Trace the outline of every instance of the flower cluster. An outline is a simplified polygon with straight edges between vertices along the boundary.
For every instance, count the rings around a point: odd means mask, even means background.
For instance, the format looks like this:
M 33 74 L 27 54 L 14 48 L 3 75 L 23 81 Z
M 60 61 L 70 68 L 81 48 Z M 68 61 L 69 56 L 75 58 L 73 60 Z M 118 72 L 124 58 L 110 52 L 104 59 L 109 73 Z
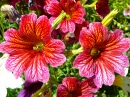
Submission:
M 13 72 L 13 74 L 17 79 L 24 73 L 25 82 L 23 90 L 19 93 L 18 97 L 37 97 L 40 95 L 46 97 L 51 97 L 54 91 L 56 96 L 57 97 L 93 97 L 97 92 L 97 91 L 104 86 L 102 85 L 111 86 L 114 84 L 118 87 L 116 80 L 117 76 L 125 76 L 125 70 L 129 65 L 129 61 L 127 56 L 124 52 L 128 51 L 130 47 L 130 39 L 123 37 L 124 33 L 122 30 L 116 28 L 109 31 L 110 27 L 107 27 L 112 21 L 118 11 L 114 11 L 110 12 L 110 9 L 108 4 L 109 0 L 98 0 L 90 5 L 85 4 L 88 2 L 82 2 L 79 0 L 47 0 L 43 1 L 39 0 L 11 0 L 9 3 L 14 6 L 13 10 L 19 4 L 28 4 L 30 8 L 28 13 L 26 14 L 19 15 L 19 20 L 17 29 L 13 28 L 7 29 L 4 33 L 4 41 L 0 45 L 0 51 L 4 54 L 8 54 L 9 56 L 5 64 L 6 69 L 11 72 Z M 102 21 L 95 21 L 93 22 L 85 18 L 87 13 L 86 7 L 95 7 L 98 17 Z M 9 18 L 18 17 L 12 13 L 17 11 L 11 11 L 12 12 Z M 2 7 L 2 10 L 4 10 L 7 7 Z M 16 20 L 14 18 L 13 22 Z

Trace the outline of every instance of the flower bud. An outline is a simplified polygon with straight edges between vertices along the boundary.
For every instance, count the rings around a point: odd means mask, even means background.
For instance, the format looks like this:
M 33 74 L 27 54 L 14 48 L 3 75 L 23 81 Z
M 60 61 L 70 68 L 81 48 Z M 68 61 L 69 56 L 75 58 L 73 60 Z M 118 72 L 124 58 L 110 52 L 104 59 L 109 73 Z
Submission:
M 9 5 L 3 5 L 1 8 L 1 12 L 2 12 L 7 15 L 9 23 L 10 22 L 15 22 L 19 23 L 20 19 L 21 16 L 17 10 L 15 10 L 15 8 L 13 6 Z
M 114 17 L 115 17 L 118 12 L 119 11 L 115 9 L 111 11 L 102 21 L 102 23 L 104 26 L 108 26 L 112 21 Z

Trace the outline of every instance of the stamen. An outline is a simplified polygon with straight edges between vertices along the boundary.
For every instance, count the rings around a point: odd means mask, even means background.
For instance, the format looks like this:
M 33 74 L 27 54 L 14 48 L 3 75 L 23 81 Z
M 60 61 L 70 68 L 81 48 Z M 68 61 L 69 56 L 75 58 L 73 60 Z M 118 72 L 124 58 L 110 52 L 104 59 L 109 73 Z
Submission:
M 99 50 L 95 48 L 94 47 L 91 51 L 91 53 L 90 53 L 93 58 L 96 58 L 100 56 L 100 50 Z
M 42 51 L 44 47 L 43 43 L 41 42 L 39 43 L 37 43 L 37 44 L 33 46 L 33 50 L 40 51 Z

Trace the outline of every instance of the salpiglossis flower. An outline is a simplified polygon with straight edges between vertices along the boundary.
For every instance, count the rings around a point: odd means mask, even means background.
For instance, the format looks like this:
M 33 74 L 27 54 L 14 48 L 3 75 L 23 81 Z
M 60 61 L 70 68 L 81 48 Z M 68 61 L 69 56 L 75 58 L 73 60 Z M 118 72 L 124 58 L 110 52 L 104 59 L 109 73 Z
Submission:
M 63 52 L 65 48 L 64 43 L 60 40 L 52 39 L 51 37 L 52 27 L 47 17 L 43 15 L 38 18 L 37 18 L 36 14 L 27 14 L 22 17 L 21 20 L 19 28 L 19 30 L 16 30 L 12 28 L 7 30 L 4 35 L 6 41 L 1 44 L 0 45 L 0 51 L 4 53 L 8 53 L 10 55 L 6 63 L 6 68 L 14 74 L 17 79 L 23 72 L 24 72 L 26 80 L 31 82 L 36 81 L 47 82 L 49 79 L 49 72 L 47 64 L 48 62 L 52 67 L 56 67 L 60 65 L 65 62 L 66 58 L 65 57 L 62 53 Z
M 96 12 L 99 14 L 101 18 L 104 18 L 110 11 L 110 9 L 108 5 L 109 0 L 97 0 L 96 7 Z
M 77 78 L 73 77 L 67 77 L 63 79 L 62 84 L 59 85 L 57 89 L 57 97 L 93 97 L 95 92 L 97 92 L 98 89 L 95 85 L 92 78 L 85 80 L 80 82 Z
M 57 28 L 59 28 L 63 31 L 62 32 L 66 33 L 69 32 L 74 32 L 75 30 L 75 25 L 78 24 L 82 24 L 83 22 L 84 21 L 85 21 L 83 17 L 85 16 L 85 12 L 84 8 L 83 8 L 81 3 L 80 1 L 68 0 L 60 0 L 60 2 L 54 2 L 53 4 L 53 2 L 49 4 L 48 5 L 46 8 L 47 12 L 52 15 L 51 19 L 49 20 L 52 21 L 57 17 L 58 17 L 62 10 L 66 13 L 66 16 L 62 21 Z
M 118 29 L 111 33 L 108 32 L 108 29 L 99 22 L 93 22 L 95 23 L 90 23 L 88 29 L 85 27 L 82 28 L 79 39 L 81 45 L 84 49 L 84 51 L 75 58 L 74 63 L 73 62 L 75 68 L 79 69 L 79 73 L 80 75 L 88 78 L 94 76 L 94 82 L 96 85 L 97 86 L 101 88 L 103 84 L 111 86 L 113 84 L 115 77 L 114 72 L 115 72 L 121 75 L 124 75 L 124 68 L 128 66 L 129 62 L 127 56 L 122 53 L 126 51 L 129 49 L 129 45 L 130 41 L 128 38 L 123 38 L 123 33 L 120 29 L 119 31 Z

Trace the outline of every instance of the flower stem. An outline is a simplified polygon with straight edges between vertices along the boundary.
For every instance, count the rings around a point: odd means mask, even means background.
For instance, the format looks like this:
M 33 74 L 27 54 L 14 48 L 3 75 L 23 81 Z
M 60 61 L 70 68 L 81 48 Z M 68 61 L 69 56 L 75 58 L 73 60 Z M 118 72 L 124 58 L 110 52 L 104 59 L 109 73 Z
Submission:
M 65 55 L 68 56 L 72 56 L 80 53 L 83 52 L 83 48 L 81 47 L 79 48 L 78 49 L 65 52 Z
M 62 10 L 60 14 L 54 21 L 52 24 L 52 29 L 54 30 L 63 19 L 65 18 L 66 14 L 63 10 Z
M 97 1 L 93 2 L 92 4 L 88 5 L 88 4 L 82 6 L 85 8 L 91 7 L 95 7 L 95 6 L 97 2 Z

